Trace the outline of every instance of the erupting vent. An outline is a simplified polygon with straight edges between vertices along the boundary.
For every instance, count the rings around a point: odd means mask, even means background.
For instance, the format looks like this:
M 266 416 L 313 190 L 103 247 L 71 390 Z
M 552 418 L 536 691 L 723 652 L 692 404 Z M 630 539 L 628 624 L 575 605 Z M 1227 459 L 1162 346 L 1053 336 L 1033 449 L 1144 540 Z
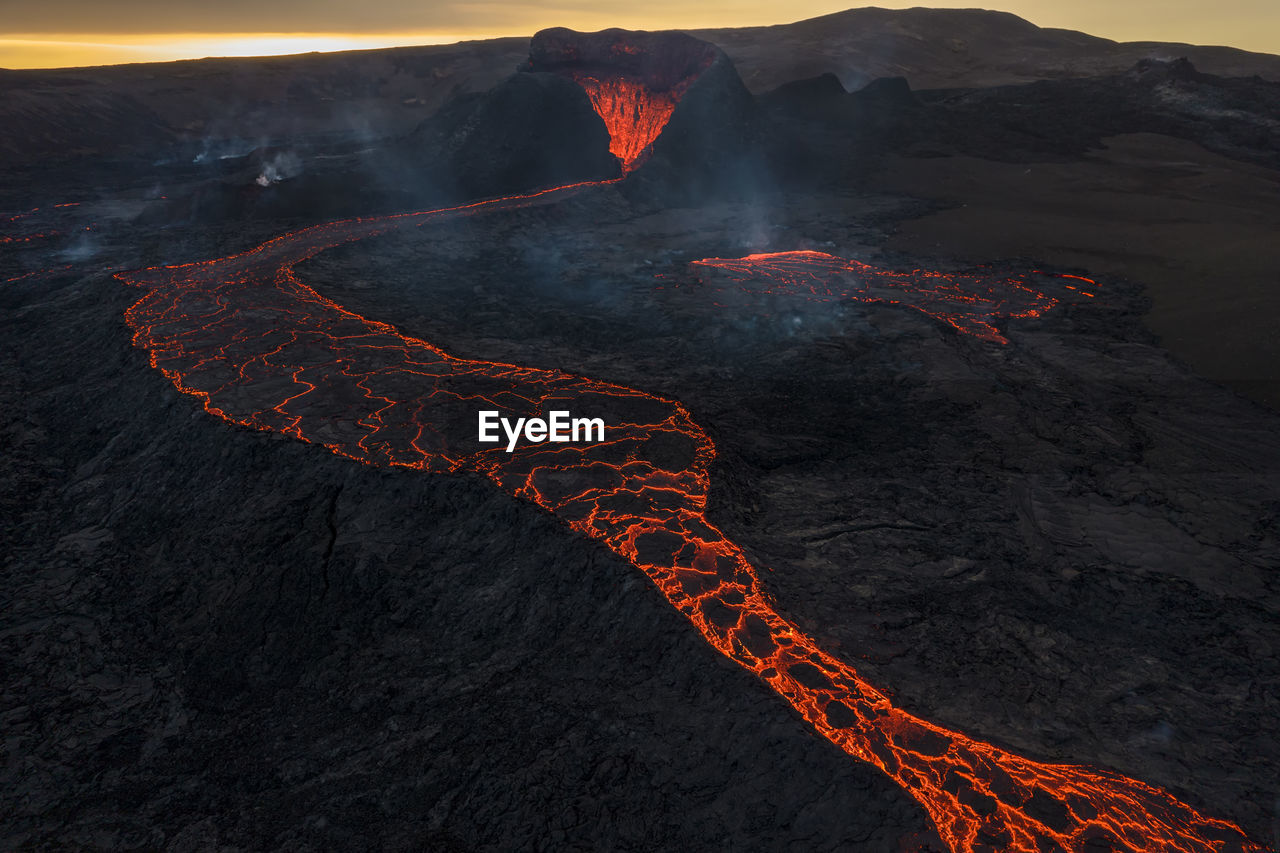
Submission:
M 715 61 L 719 50 L 707 43 L 679 33 L 651 33 L 610 30 L 586 35 L 562 28 L 537 32 L 532 42 L 527 70 L 556 72 L 570 77 L 584 89 L 610 134 L 610 150 L 620 161 L 624 174 L 641 165 L 690 85 Z
M 1057 300 L 1031 287 L 1024 277 L 1003 277 L 979 273 L 948 273 L 926 270 L 897 272 L 816 251 L 793 251 L 780 253 L 756 254 L 736 259 L 710 258 L 692 262 L 697 265 L 721 270 L 745 292 L 796 296 L 815 301 L 852 300 L 869 303 L 883 303 L 908 306 L 947 324 L 959 332 L 1001 344 L 1009 343 L 993 324 L 996 319 L 1037 317 L 1057 305 Z M 1090 298 L 1093 294 L 1069 284 L 1065 287 Z M 1075 276 L 1054 276 L 1076 280 L 1092 285 L 1093 281 Z
M 610 137 L 610 152 L 621 162 L 624 173 L 631 171 L 643 162 L 643 157 L 666 125 L 679 99 L 679 93 L 673 90 L 657 93 L 649 91 L 642 83 L 621 77 L 603 79 L 585 74 L 574 74 L 573 78 L 587 93 L 595 110 L 604 122 Z
M 427 343 L 342 308 L 306 286 L 294 275 L 295 264 L 332 246 L 402 227 L 565 197 L 578 187 L 564 187 L 539 193 L 396 217 L 338 222 L 286 234 L 244 254 L 178 267 L 153 269 L 120 277 L 148 291 L 126 314 L 135 342 L 181 391 L 199 398 L 208 412 L 237 424 L 281 432 L 363 463 L 436 471 L 476 471 L 510 494 L 537 503 L 580 534 L 597 539 L 645 573 L 715 649 L 762 679 L 834 745 L 883 771 L 923 806 L 952 851 L 1042 851 L 1057 850 L 1190 851 L 1256 850 L 1232 823 L 1205 817 L 1158 788 L 1103 770 L 1030 760 L 910 715 L 776 611 L 743 550 L 706 519 L 710 470 L 716 447 L 681 404 L 645 392 L 558 371 L 454 357 Z M 608 413 L 607 441 L 594 444 L 530 444 L 509 453 L 474 443 L 476 412 L 483 407 L 514 417 L 542 416 L 549 408 Z

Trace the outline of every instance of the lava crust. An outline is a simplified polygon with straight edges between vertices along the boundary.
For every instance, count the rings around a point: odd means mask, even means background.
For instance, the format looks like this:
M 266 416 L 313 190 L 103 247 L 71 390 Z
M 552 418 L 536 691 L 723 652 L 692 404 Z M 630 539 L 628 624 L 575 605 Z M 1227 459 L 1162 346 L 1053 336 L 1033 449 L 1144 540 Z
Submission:
M 401 227 L 559 198 L 584 188 L 570 185 L 536 194 L 381 220 L 338 222 L 282 236 L 240 256 L 121 277 L 150 291 L 126 313 L 135 340 L 179 390 L 202 399 L 206 411 L 237 424 L 284 433 L 360 462 L 438 472 L 468 470 L 483 474 L 509 494 L 534 502 L 580 533 L 600 541 L 645 573 L 715 649 L 762 679 L 824 736 L 852 756 L 879 768 L 922 805 L 952 851 L 1079 849 L 1098 841 L 1126 851 L 1257 850 L 1232 823 L 1206 817 L 1159 788 L 1101 769 L 1036 762 L 911 715 L 774 609 L 750 560 L 706 516 L 714 445 L 682 404 L 641 391 L 561 372 L 457 357 L 330 303 L 295 277 L 293 265 L 335 245 Z M 546 416 L 553 407 L 606 415 L 608 441 L 588 446 L 523 445 L 515 453 L 477 449 L 466 428 L 478 407 L 499 409 L 506 417 Z M 784 270 L 802 261 L 828 273 L 839 258 L 804 254 L 782 258 Z

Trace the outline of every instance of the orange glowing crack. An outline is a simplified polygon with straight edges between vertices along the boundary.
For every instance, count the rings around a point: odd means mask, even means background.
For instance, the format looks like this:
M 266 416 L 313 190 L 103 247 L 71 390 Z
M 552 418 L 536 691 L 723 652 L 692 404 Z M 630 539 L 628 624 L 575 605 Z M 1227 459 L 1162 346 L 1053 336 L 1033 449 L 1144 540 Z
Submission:
M 37 233 L 33 232 L 22 234 L 0 234 L 0 245 L 8 245 L 29 243 L 62 235 L 62 230 L 49 230 Z M 0 213 L 0 225 L 7 224 L 27 224 L 24 222 L 39 213 L 43 209 L 38 207 L 29 210 L 15 213 Z M 52 209 L 63 209 L 81 206 L 79 202 L 73 203 L 64 203 L 52 205 Z M 91 230 L 88 226 L 82 230 Z
M 791 296 L 825 302 L 847 299 L 862 302 L 900 305 L 914 309 L 948 325 L 960 333 L 1001 344 L 1009 343 L 993 324 L 996 319 L 1037 317 L 1057 305 L 1057 300 L 1032 287 L 1025 276 L 1000 277 L 983 273 L 949 273 L 927 270 L 893 271 L 816 251 L 807 250 L 747 255 L 737 259 L 707 258 L 692 264 L 717 270 L 735 283 L 736 289 L 750 293 Z M 1092 280 L 1075 275 L 1053 274 L 1058 277 L 1096 284 Z
M 236 424 L 286 433 L 358 462 L 436 472 L 477 471 L 508 493 L 545 508 L 577 532 L 600 541 L 644 572 L 713 647 L 766 682 L 816 730 L 847 753 L 882 770 L 922 806 L 953 851 L 1081 850 L 1093 839 L 1125 851 L 1259 851 L 1233 823 L 1206 817 L 1160 789 L 1100 768 L 1036 762 L 908 714 L 777 612 L 762 587 L 756 566 L 705 516 L 714 445 L 681 404 L 646 392 L 559 371 L 462 358 L 344 309 L 303 284 L 292 271 L 296 263 L 342 243 L 451 217 L 554 201 L 593 185 L 585 184 L 413 214 L 329 223 L 283 235 L 245 253 L 198 263 L 119 275 L 147 292 L 125 312 L 135 343 L 180 391 L 197 397 L 208 412 Z M 550 406 L 607 415 L 607 441 L 596 444 L 525 444 L 511 454 L 474 442 L 477 409 L 497 407 L 507 417 L 545 416 Z M 820 295 L 827 271 L 853 263 L 827 257 L 791 258 L 787 279 Z M 918 272 L 936 291 L 950 293 L 945 283 Z M 996 283 L 984 298 L 990 302 L 1005 285 Z

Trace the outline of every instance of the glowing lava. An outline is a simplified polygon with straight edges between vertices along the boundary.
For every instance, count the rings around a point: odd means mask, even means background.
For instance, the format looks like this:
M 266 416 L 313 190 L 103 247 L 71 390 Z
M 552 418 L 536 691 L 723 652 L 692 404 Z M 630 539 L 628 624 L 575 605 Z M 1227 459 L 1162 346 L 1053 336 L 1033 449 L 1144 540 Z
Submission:
M 556 200 L 583 188 L 579 185 L 448 209 L 376 219 L 336 222 L 287 234 L 242 254 L 206 262 L 120 275 L 148 292 L 125 313 L 136 343 L 179 389 L 200 399 L 207 411 L 236 424 L 284 433 L 364 463 L 436 471 L 475 470 L 509 493 L 536 503 L 582 534 L 599 540 L 645 573 L 714 648 L 764 680 L 825 737 L 851 755 L 878 767 L 921 804 L 952 851 L 1082 850 L 1093 840 L 1127 851 L 1257 850 L 1233 824 L 1205 817 L 1158 788 L 1101 769 L 1036 762 L 910 715 L 776 612 L 742 550 L 706 519 L 709 471 L 716 449 L 682 404 L 641 391 L 558 371 L 450 356 L 435 346 L 343 309 L 302 283 L 292 271 L 297 262 L 341 243 L 448 217 Z M 605 415 L 608 441 L 595 445 L 525 444 L 511 454 L 474 442 L 477 409 L 498 409 L 507 417 L 545 416 L 551 408 Z
M 1057 305 L 1055 299 L 1031 287 L 1026 277 L 1001 277 L 980 273 L 948 273 L 918 269 L 900 273 L 816 251 L 792 251 L 779 253 L 755 254 L 736 259 L 710 258 L 692 262 L 696 265 L 722 270 L 745 292 L 795 296 L 816 301 L 850 300 L 901 305 L 915 309 L 954 328 L 958 332 L 1001 344 L 1009 343 L 992 323 L 999 318 L 1035 318 Z M 1090 283 L 1095 282 L 1076 276 L 1060 276 Z M 1068 284 L 1068 288 L 1089 296 L 1093 295 Z
M 643 163 L 686 91 L 720 54 L 714 46 L 684 34 L 632 32 L 614 29 L 593 33 L 580 33 L 558 27 L 539 31 L 532 40 L 527 70 L 552 72 L 568 76 L 583 88 L 610 135 L 610 150 L 620 162 L 625 175 Z
M 20 234 L 0 234 L 0 246 L 4 245 L 23 244 L 51 238 L 63 234 L 58 230 L 48 230 L 39 232 L 31 231 Z M 21 225 L 41 211 L 41 208 L 34 208 L 30 210 L 14 214 L 0 214 L 0 225 Z M 51 206 L 55 208 L 67 208 L 79 206 L 79 203 L 65 203 Z
M 73 265 L 65 265 L 58 268 L 45 269 L 33 271 L 0 281 L 0 283 L 8 284 L 49 275 L 62 270 L 70 269 Z
M 621 162 L 624 173 L 632 171 L 643 162 L 643 157 L 666 125 L 682 93 L 676 91 L 650 92 L 642 82 L 620 78 L 599 78 L 583 74 L 576 74 L 572 77 L 587 93 L 595 110 L 604 122 L 610 136 L 610 152 Z

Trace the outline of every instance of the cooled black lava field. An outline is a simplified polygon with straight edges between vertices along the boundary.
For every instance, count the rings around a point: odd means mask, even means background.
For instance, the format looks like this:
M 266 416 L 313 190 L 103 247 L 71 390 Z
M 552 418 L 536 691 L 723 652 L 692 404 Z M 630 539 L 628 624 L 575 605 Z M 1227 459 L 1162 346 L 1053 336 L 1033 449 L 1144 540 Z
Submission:
M 1267 223 L 1280 222 L 1280 83 L 1163 60 L 1033 83 L 914 90 L 906 78 L 811 77 L 755 92 L 732 52 L 686 34 L 549 30 L 517 45 L 476 43 L 473 79 L 416 122 L 254 136 L 239 113 L 196 135 L 106 76 L 100 119 L 137 136 L 16 156 L 0 170 L 0 510 L 3 527 L 0 847 L 26 850 L 470 850 L 1263 851 L 1280 844 L 1280 383 L 1271 361 L 1280 309 Z M 479 441 L 478 412 L 529 419 L 563 409 L 605 421 L 601 442 Z M 0 71 L 1 97 L 39 99 L 52 78 Z M 1210 205 L 1241 217 L 1224 263 Z

